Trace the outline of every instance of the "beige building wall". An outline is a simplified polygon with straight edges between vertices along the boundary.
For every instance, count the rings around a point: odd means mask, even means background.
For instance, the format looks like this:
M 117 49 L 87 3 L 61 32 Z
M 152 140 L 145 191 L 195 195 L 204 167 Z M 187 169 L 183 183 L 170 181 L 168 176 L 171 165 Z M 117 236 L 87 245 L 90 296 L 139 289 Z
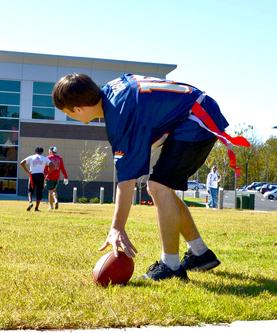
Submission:
M 89 75 L 100 85 L 119 76 L 123 73 L 132 73 L 156 77 L 165 78 L 167 74 L 174 70 L 177 66 L 173 64 L 165 64 L 94 58 L 72 57 L 57 55 L 52 55 L 18 52 L 0 51 L 0 80 L 20 81 L 20 114 L 19 119 L 20 123 L 18 149 L 18 162 L 32 154 L 37 146 L 43 147 L 47 156 L 49 146 L 55 145 L 58 149 L 58 153 L 64 158 L 65 165 L 69 175 L 70 180 L 75 182 L 74 186 L 78 186 L 78 181 L 80 181 L 80 154 L 85 145 L 86 140 L 89 149 L 94 150 L 99 146 L 107 150 L 108 156 L 106 163 L 101 174 L 95 181 L 97 184 L 102 182 L 113 183 L 114 173 L 114 166 L 110 146 L 108 142 L 104 127 L 98 123 L 90 124 L 93 129 L 67 120 L 66 115 L 56 109 L 54 112 L 54 119 L 34 119 L 32 114 L 33 100 L 33 86 L 34 82 L 53 83 L 57 81 L 60 77 L 73 72 L 81 72 Z M 12 180 L 17 183 L 16 193 L 25 193 L 27 176 L 18 163 L 17 164 L 18 173 Z M 5 160 L 0 162 L 8 164 Z M 1 177 L 6 181 L 5 177 Z
M 80 166 L 80 154 L 87 146 L 87 149 L 93 152 L 98 147 L 100 147 L 107 152 L 107 157 L 105 162 L 103 165 L 103 169 L 96 181 L 113 182 L 114 166 L 111 147 L 108 141 L 86 140 L 55 139 L 37 138 L 27 138 L 21 137 L 21 143 L 19 153 L 19 161 L 34 153 L 36 147 L 39 146 L 44 148 L 44 155 L 48 156 L 48 150 L 50 146 L 56 146 L 58 150 L 58 154 L 62 156 L 70 180 L 75 181 L 81 181 Z M 160 148 L 156 148 L 152 150 L 151 159 L 151 167 L 155 164 L 160 152 Z M 18 175 L 20 179 L 28 179 L 27 175 L 21 167 L 19 169 Z
M 27 138 L 21 137 L 20 142 L 21 140 L 19 155 L 19 159 L 20 161 L 30 155 L 34 154 L 34 151 L 37 146 L 40 146 L 44 148 L 44 153 L 43 155 L 47 156 L 49 147 L 55 145 L 58 150 L 58 154 L 62 156 L 64 161 L 65 166 L 70 180 L 81 180 L 80 167 L 80 156 L 81 152 L 85 149 L 85 145 L 92 153 L 98 147 L 100 147 L 107 152 L 107 158 L 104 165 L 101 173 L 97 179 L 97 181 L 113 181 L 113 161 L 111 149 L 110 145 L 107 141 L 87 140 L 54 139 L 38 138 Z M 20 167 L 18 175 L 20 179 L 27 179 L 27 175 Z

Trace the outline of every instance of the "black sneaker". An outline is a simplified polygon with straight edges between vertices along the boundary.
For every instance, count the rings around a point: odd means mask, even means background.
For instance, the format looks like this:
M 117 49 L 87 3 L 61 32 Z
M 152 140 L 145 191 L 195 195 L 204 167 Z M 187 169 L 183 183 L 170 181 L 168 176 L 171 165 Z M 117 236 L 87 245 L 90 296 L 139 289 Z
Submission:
M 27 211 L 30 211 L 32 209 L 33 205 L 33 203 L 30 203 L 28 207 L 27 206 Z
M 220 264 L 220 262 L 214 253 L 209 249 L 203 254 L 199 256 L 194 255 L 190 249 L 185 254 L 183 260 L 182 258 L 181 264 L 185 270 L 196 271 L 206 271 L 212 269 L 216 267 Z
M 177 277 L 181 279 L 186 280 L 188 279 L 186 271 L 182 266 L 177 270 L 172 270 L 161 261 L 157 261 L 149 267 L 146 273 L 141 277 L 144 279 L 151 279 L 156 281 L 159 280 Z
M 35 210 L 36 212 L 40 212 L 40 211 L 36 206 Z
M 57 201 L 55 204 L 55 209 L 58 209 L 59 207 L 59 203 Z

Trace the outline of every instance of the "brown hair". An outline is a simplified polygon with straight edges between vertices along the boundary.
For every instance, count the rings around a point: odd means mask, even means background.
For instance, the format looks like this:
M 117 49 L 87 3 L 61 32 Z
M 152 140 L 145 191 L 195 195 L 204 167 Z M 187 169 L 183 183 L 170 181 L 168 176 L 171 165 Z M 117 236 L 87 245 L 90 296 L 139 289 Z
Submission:
M 55 85 L 52 92 L 52 96 L 53 102 L 57 108 L 61 110 L 66 108 L 72 111 L 75 106 L 94 106 L 100 101 L 101 97 L 101 90 L 92 79 L 88 76 L 84 74 L 69 74 L 61 78 Z

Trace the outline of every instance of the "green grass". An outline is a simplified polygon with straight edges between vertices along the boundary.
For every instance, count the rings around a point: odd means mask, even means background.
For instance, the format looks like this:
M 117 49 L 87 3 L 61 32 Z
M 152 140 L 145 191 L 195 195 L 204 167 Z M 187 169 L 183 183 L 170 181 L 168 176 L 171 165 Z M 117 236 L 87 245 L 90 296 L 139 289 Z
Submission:
M 26 212 L 26 202 L 0 201 L 0 329 L 16 329 L 21 328 L 48 329 L 112 327 L 125 327 L 145 325 L 195 325 L 203 323 L 224 323 L 239 320 L 264 320 L 277 318 L 276 251 L 276 234 L 277 212 L 266 212 L 223 210 L 208 210 L 201 208 L 190 208 L 205 242 L 214 250 L 223 263 L 213 271 L 204 273 L 189 273 L 190 282 L 184 283 L 176 279 L 159 282 L 139 282 L 134 279 L 144 273 L 147 267 L 160 257 L 160 249 L 155 219 L 155 208 L 146 206 L 133 206 L 127 228 L 129 235 L 139 251 L 135 261 L 135 271 L 132 279 L 126 287 L 112 286 L 105 288 L 96 286 L 92 283 L 91 272 L 93 266 L 102 254 L 97 250 L 104 240 L 110 225 L 114 205 L 102 205 L 61 204 L 59 211 L 47 212 L 46 203 L 41 204 L 42 213 Z M 184 252 L 186 247 L 182 240 L 181 247 Z

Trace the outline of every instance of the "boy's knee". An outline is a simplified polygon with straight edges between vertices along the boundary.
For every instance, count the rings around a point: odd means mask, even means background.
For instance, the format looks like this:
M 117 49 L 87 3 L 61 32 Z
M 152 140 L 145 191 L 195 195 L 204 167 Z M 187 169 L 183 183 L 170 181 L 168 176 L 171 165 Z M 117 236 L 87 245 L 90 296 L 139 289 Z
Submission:
M 149 180 L 147 183 L 147 190 L 148 194 L 155 197 L 155 196 L 160 195 L 164 195 L 172 191 L 171 189 L 166 186 L 154 181 Z

